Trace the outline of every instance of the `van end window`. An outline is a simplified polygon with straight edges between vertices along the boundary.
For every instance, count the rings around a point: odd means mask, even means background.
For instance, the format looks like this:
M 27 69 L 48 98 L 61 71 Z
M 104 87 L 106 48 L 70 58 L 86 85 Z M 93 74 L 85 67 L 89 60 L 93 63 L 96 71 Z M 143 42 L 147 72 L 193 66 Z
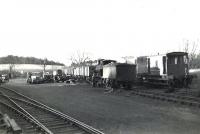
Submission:
M 174 60 L 175 60 L 175 64 L 179 63 L 178 62 L 178 57 L 175 57 Z
M 188 59 L 186 55 L 184 57 L 184 63 L 187 64 L 188 64 Z
M 155 61 L 155 66 L 158 67 L 158 60 Z

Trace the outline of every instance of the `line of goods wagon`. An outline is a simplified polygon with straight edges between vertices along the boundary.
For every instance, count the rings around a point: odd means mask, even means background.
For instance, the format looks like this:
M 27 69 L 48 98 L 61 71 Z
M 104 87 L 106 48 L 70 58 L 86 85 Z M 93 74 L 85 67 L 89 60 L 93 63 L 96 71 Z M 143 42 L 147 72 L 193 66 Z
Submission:
M 92 81 L 94 76 L 98 79 L 94 82 L 100 83 L 105 85 L 109 85 L 109 83 L 111 83 L 115 82 L 116 85 L 122 85 L 131 86 L 131 82 L 133 84 L 138 83 L 142 84 L 147 83 L 147 84 L 167 86 L 180 87 L 187 87 L 189 83 L 190 84 L 191 84 L 192 78 L 189 74 L 189 66 L 188 68 L 189 62 L 188 53 L 184 52 L 172 52 L 167 54 L 159 55 L 160 54 L 153 56 L 141 56 L 136 58 L 135 64 L 119 63 L 113 60 L 106 60 L 102 59 L 98 60 L 98 61 L 97 65 L 93 65 L 79 66 L 75 68 L 74 67 L 70 67 L 68 68 L 66 73 L 76 76 L 83 77 Z
M 95 69 L 95 66 L 79 66 L 75 68 L 74 67 L 70 67 L 66 68 L 65 73 L 69 75 L 80 76 L 78 77 L 87 78 L 92 77 L 93 73 Z

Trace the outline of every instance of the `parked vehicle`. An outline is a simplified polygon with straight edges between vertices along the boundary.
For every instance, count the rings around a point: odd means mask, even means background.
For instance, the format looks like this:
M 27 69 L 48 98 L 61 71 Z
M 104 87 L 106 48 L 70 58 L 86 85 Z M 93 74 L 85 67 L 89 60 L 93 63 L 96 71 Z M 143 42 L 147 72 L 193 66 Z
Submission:
M 43 83 L 43 79 L 42 74 L 41 72 L 29 72 L 28 75 L 27 79 L 27 83 L 32 84 L 38 84 Z
M 8 74 L 2 74 L 1 77 L 1 81 L 2 83 L 9 82 L 9 78 Z
M 53 83 L 54 81 L 53 74 L 50 74 L 47 73 L 43 74 L 43 82 L 46 83 Z
M 62 82 L 66 81 L 66 76 L 62 70 L 60 69 L 57 70 L 53 72 L 54 78 L 55 81 L 58 82 Z
M 3 83 L 2 78 L 1 76 L 0 79 L 0 85 Z

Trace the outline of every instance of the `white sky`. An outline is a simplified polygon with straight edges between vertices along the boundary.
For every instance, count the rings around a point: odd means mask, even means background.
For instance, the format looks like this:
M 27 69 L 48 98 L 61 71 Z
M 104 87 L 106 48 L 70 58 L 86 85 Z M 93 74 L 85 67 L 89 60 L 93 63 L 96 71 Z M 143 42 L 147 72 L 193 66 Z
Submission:
M 21 56 L 32 56 L 40 58 L 46 57 L 53 60 L 62 62 L 66 64 L 69 63 L 69 58 L 75 51 L 84 51 L 90 53 L 91 57 L 97 58 L 101 57 L 106 58 L 119 58 L 123 56 L 130 56 L 147 55 L 160 53 L 164 53 L 168 51 L 176 51 L 182 48 L 185 41 L 188 40 L 198 42 L 200 35 L 200 0 L 18 0 L 14 1 L 10 0 L 0 0 L 0 56 L 5 56 L 9 54 Z

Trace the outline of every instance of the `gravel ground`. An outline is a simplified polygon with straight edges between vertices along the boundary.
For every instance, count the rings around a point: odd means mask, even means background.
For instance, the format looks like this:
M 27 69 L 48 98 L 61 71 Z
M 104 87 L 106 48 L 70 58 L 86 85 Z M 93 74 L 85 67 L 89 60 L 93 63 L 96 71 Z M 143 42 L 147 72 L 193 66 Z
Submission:
M 0 134 L 6 134 L 7 132 L 5 127 L 3 127 L 4 123 L 2 120 L 2 117 L 0 115 Z M 2 113 L 1 110 L 0 113 Z
M 0 134 L 6 134 L 7 132 L 3 129 L 0 128 Z
M 62 83 L 45 84 L 31 85 L 25 83 L 26 80 L 20 79 L 18 80 L 13 80 L 6 84 L 5 86 L 11 87 L 26 95 L 38 100 L 79 120 L 98 129 L 99 129 L 108 134 L 175 134 L 199 134 L 200 130 L 199 123 L 200 125 L 200 115 L 199 108 L 195 108 L 156 100 L 145 98 L 139 96 L 129 95 L 130 91 L 124 91 L 106 94 L 102 88 L 93 88 L 89 85 L 85 84 L 69 85 Z

